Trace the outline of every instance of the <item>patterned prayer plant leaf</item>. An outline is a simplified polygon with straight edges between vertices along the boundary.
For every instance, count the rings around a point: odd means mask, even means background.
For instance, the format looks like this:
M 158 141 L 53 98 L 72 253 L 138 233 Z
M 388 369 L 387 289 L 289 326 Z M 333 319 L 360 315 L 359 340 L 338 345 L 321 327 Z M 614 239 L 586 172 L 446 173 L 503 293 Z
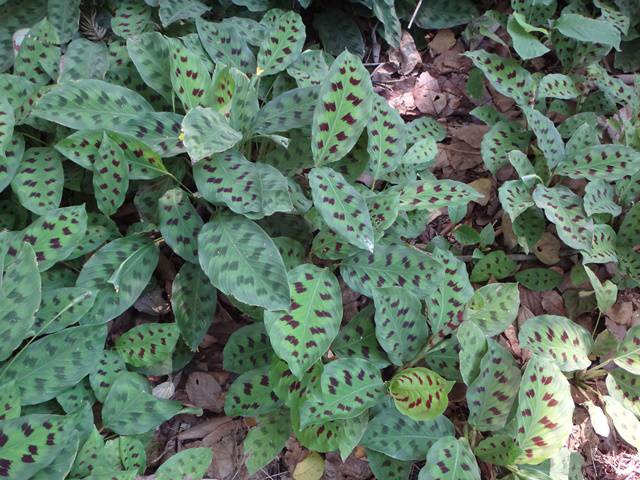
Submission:
M 478 377 L 468 386 L 466 397 L 469 410 L 469 423 L 481 431 L 496 431 L 501 429 L 505 426 L 517 396 L 521 378 L 520 370 L 512 355 L 495 340 L 488 339 L 488 350 L 481 360 Z
M 461 367 L 459 359 L 459 355 L 461 350 L 461 346 L 456 336 L 451 336 L 430 349 L 426 354 L 424 358 L 426 366 L 438 373 L 445 378 L 451 380 L 462 381 L 461 373 Z
M 613 361 L 620 367 L 629 372 L 635 375 L 640 375 L 640 325 L 636 325 L 628 330 L 623 340 L 619 345 Z
M 494 174 L 503 166 L 509 164 L 509 153 L 514 150 L 524 150 L 528 147 L 530 138 L 530 133 L 516 123 L 507 121 L 499 121 L 492 125 L 490 129 L 483 137 L 481 144 L 481 153 L 483 161 L 488 170 Z
M 406 149 L 405 138 L 405 124 L 398 111 L 389 105 L 383 97 L 376 95 L 373 101 L 372 113 L 367 125 L 368 140 L 367 151 L 369 155 L 369 166 L 374 178 L 380 178 L 381 174 L 391 172 L 399 166 Z
M 476 380 L 480 372 L 480 364 L 487 351 L 487 339 L 481 328 L 473 321 L 466 320 L 460 326 L 456 332 L 455 338 L 457 338 L 460 347 L 459 356 L 460 375 L 465 383 L 465 384 L 470 385 Z
M 16 173 L 11 183 L 12 189 L 18 199 L 23 206 L 37 215 L 42 215 L 59 207 L 61 201 L 64 181 L 61 157 L 56 150 L 46 147 L 36 147 L 26 150 Z
M 439 439 L 445 436 L 454 434 L 454 426 L 445 416 L 440 416 L 432 420 L 420 421 L 414 420 L 402 414 L 393 407 L 387 407 L 380 411 L 370 422 L 362 442 L 367 449 L 374 450 L 394 459 L 403 461 L 424 460 L 431 446 Z
M 372 86 L 369 74 L 358 57 L 345 50 L 336 58 L 322 84 L 312 123 L 312 140 L 311 144 L 315 165 L 320 166 L 342 159 L 356 144 L 369 119 L 373 104 Z
M 369 463 L 369 466 L 375 478 L 383 478 L 389 480 L 408 480 L 413 467 L 413 462 L 396 460 L 381 453 L 374 450 L 368 449 L 367 452 L 367 459 Z
M 548 166 L 552 168 L 562 163 L 565 155 L 563 140 L 552 121 L 537 110 L 529 107 L 521 107 L 530 129 L 533 131 L 537 139 L 537 145 L 544 155 Z
M 104 326 L 83 326 L 69 328 L 57 333 L 45 337 L 32 343 L 21 352 L 12 363 L 7 364 L 0 373 L 4 381 L 14 381 L 19 386 L 23 405 L 33 405 L 50 400 L 77 383 L 95 368 L 99 356 L 103 349 L 106 332 Z
M 72 253 L 66 259 L 71 260 L 92 252 L 96 250 L 105 243 L 121 236 L 118 227 L 111 219 L 100 213 L 94 212 L 90 212 L 87 216 L 87 226 L 84 238 L 76 247 Z
M 378 244 L 373 253 L 361 252 L 349 258 L 342 263 L 341 268 L 342 277 L 345 282 L 352 290 L 372 298 L 376 288 L 395 286 L 401 287 L 420 298 L 433 294 L 438 285 L 442 274 L 439 262 L 420 250 L 400 245 L 390 245 Z
M 117 8 L 114 15 L 111 19 L 111 28 L 116 35 L 126 38 L 140 33 L 152 26 L 152 11 L 151 7 L 144 3 L 137 2 L 133 0 L 124 0 Z
M 640 277 L 640 252 L 637 251 L 637 241 L 640 230 L 640 203 L 636 203 L 629 210 L 625 216 L 617 234 L 616 243 L 616 249 L 617 255 L 620 261 L 619 264 L 621 270 L 627 275 L 637 281 Z
M 216 290 L 202 271 L 199 266 L 185 263 L 180 269 L 173 282 L 171 294 L 171 307 L 182 338 L 191 349 L 195 351 L 207 332 L 215 314 L 217 303 Z
M 246 461 L 246 465 L 250 475 L 252 475 L 265 466 L 275 458 L 285 446 L 291 432 L 291 425 L 286 411 L 277 411 L 270 414 L 257 417 L 258 425 L 250 430 L 243 443 L 243 448 L 249 457 Z
M 171 356 L 176 346 L 179 335 L 178 327 L 176 323 L 146 323 L 134 327 L 123 334 L 115 341 L 115 350 L 124 358 L 125 362 L 135 368 L 140 368 L 149 367 L 154 365 L 160 363 Z
M 119 438 L 119 450 L 121 463 L 126 470 L 136 470 L 138 474 L 142 474 L 146 468 L 146 464 L 147 458 L 144 445 L 137 437 L 123 436 Z
M 538 85 L 536 94 L 538 98 L 573 99 L 578 97 L 580 93 L 573 80 L 570 76 L 555 73 L 545 75 L 540 81 Z
M 522 453 L 515 440 L 512 436 L 505 434 L 497 434 L 484 439 L 478 443 L 474 450 L 475 455 L 481 460 L 490 464 L 502 466 L 513 465 L 517 457 Z
M 332 345 L 332 351 L 339 357 L 358 358 L 362 358 L 371 362 L 380 368 L 383 368 L 389 365 L 389 361 L 384 350 L 377 341 L 374 317 L 375 310 L 373 305 L 369 305 L 355 315 L 340 331 Z
M 528 289 L 534 291 L 547 291 L 555 288 L 563 281 L 563 275 L 557 271 L 547 268 L 529 268 L 520 271 L 515 274 L 515 280 Z
M 640 416 L 640 377 L 629 372 L 621 368 L 616 368 L 609 373 L 606 379 L 606 384 L 608 393 L 636 416 Z
M 247 304 L 260 306 L 268 310 L 289 309 L 291 301 L 286 270 L 280 254 L 276 246 L 267 234 L 254 222 L 236 215 L 221 213 L 203 227 L 198 237 L 198 245 L 200 265 L 214 285 L 226 295 L 232 295 L 237 299 Z
M 625 105 L 633 104 L 635 102 L 634 97 L 635 93 L 633 87 L 625 84 L 621 79 L 610 76 L 602 66 L 595 64 L 587 67 L 587 72 L 589 80 L 592 80 L 596 85 L 605 95 L 607 97 L 614 100 L 618 103 Z
M 419 299 L 404 287 L 391 287 L 377 288 L 372 292 L 375 306 L 375 331 L 377 340 L 387 354 L 391 362 L 397 366 L 401 366 L 416 357 L 420 350 L 425 344 L 427 340 L 428 330 L 426 319 L 422 313 L 422 305 Z
M 76 412 L 86 406 L 92 407 L 96 400 L 92 390 L 86 377 L 81 382 L 66 390 L 56 397 L 56 401 L 60 404 L 64 411 L 69 414 Z
M 254 123 L 252 128 L 255 132 L 266 135 L 281 132 L 286 132 L 293 129 L 310 127 L 312 121 L 319 93 L 319 88 L 315 86 L 298 88 L 287 91 L 277 96 L 262 107 L 254 119 Z
M 326 365 L 320 380 L 322 394 L 318 400 L 308 398 L 301 408 L 300 413 L 300 424 L 302 428 L 330 420 L 334 420 L 352 418 L 357 416 L 367 409 L 379 403 L 384 395 L 384 385 L 378 369 L 374 364 L 363 359 L 350 358 L 335 360 Z
M 197 31 L 203 46 L 211 58 L 217 63 L 221 63 L 228 66 L 232 66 L 247 74 L 253 74 L 256 70 L 256 59 L 242 35 L 233 25 L 222 22 L 218 23 L 207 22 L 200 18 L 196 20 Z
M 539 183 L 533 193 L 533 199 L 537 206 L 543 210 L 548 220 L 555 224 L 558 235 L 563 242 L 570 247 L 590 252 L 593 239 L 593 222 L 584 211 L 580 197 L 564 186 L 556 186 L 549 189 Z
M 28 243 L 21 243 L 16 250 L 8 244 L 8 233 L 1 233 L 2 246 L 0 252 L 0 277 L 2 281 L 0 285 L 0 361 L 6 360 L 21 343 L 35 322 L 35 315 L 40 305 L 41 291 L 40 277 L 35 252 Z
M 609 214 L 615 217 L 621 214 L 622 208 L 615 203 L 615 188 L 612 184 L 605 180 L 597 179 L 587 183 L 583 200 L 584 204 L 584 209 L 588 216 L 592 216 L 595 214 Z
M 21 404 L 20 391 L 17 385 L 13 382 L 5 382 L 0 388 L 0 421 L 13 419 L 19 417 L 21 412 Z
M 46 18 L 32 26 L 23 39 L 16 55 L 13 71 L 15 75 L 27 78 L 29 81 L 39 85 L 45 85 L 49 83 L 51 79 L 57 78 L 58 68 L 60 61 L 60 49 L 58 45 L 60 42 L 57 32 L 51 23 Z
M 291 306 L 286 311 L 266 311 L 264 317 L 264 323 L 274 351 L 281 358 L 286 361 L 290 369 L 296 377 L 301 378 L 306 370 L 319 360 L 328 349 L 338 333 L 342 317 L 342 302 L 339 285 L 336 278 L 329 270 L 320 268 L 310 264 L 303 264 L 288 272 L 288 276 L 291 299 Z
M 190 110 L 184 118 L 182 125 L 183 138 L 184 144 L 193 163 L 217 153 L 224 152 L 236 145 L 242 138 L 242 134 L 231 127 L 223 115 L 212 108 L 203 108 L 199 106 Z M 216 135 L 211 135 L 210 131 L 216 131 Z
M 389 384 L 389 391 L 397 409 L 402 413 L 415 420 L 433 420 L 444 412 L 448 404 L 448 395 L 455 382 L 446 380 L 436 373 L 426 368 L 420 367 L 415 367 L 402 370 L 393 377 Z
M 457 439 L 452 436 L 447 436 L 437 441 L 430 449 L 427 456 L 427 464 L 420 471 L 418 480 L 480 480 L 480 470 L 474 455 L 466 439 Z
M 104 132 L 100 147 L 95 159 L 94 165 L 93 182 L 94 192 L 98 208 L 107 216 L 113 215 L 123 203 L 129 186 L 129 168 L 125 158 L 124 153 L 117 143 Z
M 473 61 L 475 66 L 480 69 L 498 92 L 512 99 L 519 105 L 527 105 L 534 95 L 534 80 L 531 74 L 513 59 L 506 58 L 481 50 L 471 52 L 466 52 L 464 55 Z
M 556 174 L 568 176 L 572 178 L 577 178 L 598 179 L 609 181 L 621 180 L 626 176 L 632 174 L 640 168 L 640 153 L 628 146 L 611 144 L 607 145 L 594 145 L 578 151 L 573 157 L 558 165 L 555 171 Z
M 200 59 L 196 53 L 188 49 L 179 39 L 171 38 L 167 39 L 169 51 L 171 73 L 170 78 L 173 90 L 178 99 L 181 101 L 186 112 L 195 107 L 208 107 L 213 105 L 212 85 L 211 76 L 205 63 Z
M 157 245 L 143 234 L 134 234 L 111 241 L 101 248 L 85 263 L 76 281 L 76 285 L 97 291 L 96 300 L 92 309 L 83 319 L 82 323 L 104 323 L 118 316 L 131 306 L 139 297 L 147 285 L 157 265 L 159 256 L 159 250 Z
M 361 250 L 344 241 L 340 235 L 325 227 L 317 233 L 313 240 L 311 248 L 311 253 L 318 258 L 326 260 L 343 260 L 361 251 Z
M 341 458 L 344 462 L 359 443 L 366 430 L 369 419 L 369 412 L 366 411 L 356 417 L 341 420 L 331 421 L 319 424 L 315 424 L 298 431 L 294 430 L 295 435 L 300 444 L 309 449 L 316 452 L 330 452 L 338 450 Z
M 423 140 L 430 138 L 438 142 L 440 142 L 446 138 L 447 134 L 444 126 L 435 119 L 427 116 L 421 116 L 421 117 L 406 124 L 406 142 L 407 146 L 411 146 Z
M 159 9 L 158 14 L 163 27 L 166 27 L 180 20 L 187 20 L 199 18 L 203 14 L 209 10 L 209 7 L 203 3 L 197 0 L 159 0 Z
M 274 385 L 271 381 L 269 374 L 269 367 L 265 366 L 256 369 L 250 370 L 240 375 L 231 385 L 226 395 L 224 410 L 226 415 L 231 416 L 239 415 L 246 416 L 254 416 L 268 413 L 276 410 L 281 406 L 282 402 L 278 397 L 274 391 Z
M 84 205 L 61 208 L 50 212 L 38 218 L 23 230 L 12 234 L 11 247 L 17 251 L 23 242 L 29 243 L 35 252 L 39 270 L 42 272 L 50 268 L 59 261 L 66 259 L 82 240 L 87 228 L 87 216 Z
M 2 445 L 0 456 L 0 476 L 8 478 L 31 478 L 48 465 L 52 463 L 61 452 L 65 445 L 65 438 L 74 428 L 71 421 L 65 416 L 45 414 L 30 414 L 22 417 L 0 421 L 0 438 Z
M 161 34 L 157 32 L 147 32 L 127 38 L 126 45 L 128 54 L 135 66 L 140 76 L 147 85 L 158 93 L 167 101 L 171 101 L 173 89 L 172 85 L 169 46 L 167 39 Z
M 605 410 L 612 422 L 618 433 L 625 441 L 636 449 L 640 449 L 640 420 L 635 416 L 619 402 L 614 398 L 610 396 L 604 396 Z
M 102 410 L 102 418 L 105 427 L 120 435 L 137 435 L 149 432 L 165 421 L 180 413 L 191 413 L 202 414 L 200 409 L 184 409 L 180 403 L 176 401 L 158 399 L 151 394 L 149 385 L 146 379 L 138 374 L 130 372 L 120 374 L 114 382 L 106 397 Z
M 266 331 L 265 326 L 262 322 L 257 322 L 240 328 L 233 333 L 225 345 L 223 352 L 223 368 L 227 371 L 241 374 L 253 369 L 259 368 L 270 364 L 274 353 L 270 343 L 269 337 Z
M 204 223 L 194 207 L 191 203 L 186 193 L 181 189 L 177 188 L 166 191 L 163 196 L 159 199 L 158 204 L 159 229 L 166 242 L 172 249 L 176 253 L 189 262 L 197 264 L 198 260 L 197 243 L 197 237 Z
M 457 258 L 453 253 L 439 249 L 435 249 L 433 257 L 440 262 L 443 275 L 436 291 L 430 295 L 426 302 L 427 308 L 427 317 L 432 333 L 430 345 L 438 343 L 454 332 L 462 322 L 464 307 L 473 294 L 473 288 L 470 282 L 465 263 Z
M 400 197 L 400 208 L 405 211 L 420 210 L 422 209 L 433 210 L 446 206 L 465 206 L 470 202 L 479 199 L 482 195 L 472 187 L 457 181 L 444 179 L 440 180 L 433 177 L 407 184 L 399 187 Z
M 273 23 L 269 25 L 257 56 L 257 65 L 256 74 L 262 76 L 273 75 L 287 69 L 296 59 L 301 54 L 306 36 L 305 26 L 299 14 L 293 11 L 289 11 L 276 19 Z
M 6 187 L 10 184 L 19 168 L 25 149 L 25 141 L 23 135 L 19 133 L 14 133 L 12 137 L 7 142 L 4 149 L 4 153 L 1 153 L 2 149 L 0 147 L 0 192 L 5 190 Z
M 306 248 L 298 241 L 288 237 L 275 237 L 273 240 L 277 247 L 283 259 L 285 266 L 288 271 L 303 263 L 306 255 Z
M 516 416 L 516 441 L 522 452 L 514 463 L 535 465 L 555 455 L 560 450 L 567 440 L 572 429 L 572 417 L 574 409 L 574 403 L 571 396 L 569 383 L 560 370 L 552 361 L 534 355 L 529 361 L 523 374 L 518 397 L 518 412 Z
M 395 191 L 385 191 L 366 198 L 366 202 L 371 216 L 372 224 L 376 233 L 377 238 L 381 237 L 387 229 L 391 228 L 397 219 L 399 212 L 399 192 Z
M 108 49 L 104 43 L 96 43 L 84 38 L 74 39 L 68 46 L 65 53 L 61 60 L 61 70 L 58 82 L 83 79 L 84 78 L 104 79 L 106 73 L 109 67 Z
M 10 144 L 12 139 L 15 123 L 14 109 L 6 98 L 0 98 L 0 157 L 4 156 L 7 148 Z
M 405 165 L 414 166 L 422 168 L 431 166 L 438 153 L 438 147 L 434 138 L 430 137 L 421 140 L 416 143 L 402 156 L 401 165 Z
M 520 327 L 519 340 L 521 345 L 536 354 L 552 361 L 563 371 L 568 372 L 585 369 L 591 364 L 588 356 L 593 347 L 593 341 L 591 335 L 585 328 L 565 317 L 554 315 L 541 315 L 529 319 Z
M 374 245 L 374 232 L 368 208 L 364 199 L 358 191 L 346 181 L 342 175 L 327 167 L 316 167 L 309 172 L 309 183 L 314 204 L 328 226 L 352 245 L 365 250 L 373 251 Z
M 305 50 L 287 69 L 287 73 L 296 80 L 299 87 L 304 87 L 309 86 L 320 85 L 327 74 L 329 69 L 325 52 L 318 50 Z
M 521 180 L 510 180 L 503 183 L 498 190 L 498 194 L 501 205 L 510 218 L 512 222 L 522 213 L 534 205 L 534 203 L 526 184 Z
M 58 332 L 68 326 L 78 322 L 92 307 L 96 297 L 93 291 L 80 287 L 62 287 L 53 289 L 43 289 L 41 301 L 39 309 L 36 315 L 36 320 L 31 330 L 34 336 Z
M 189 479 L 199 479 L 204 477 L 209 466 L 213 459 L 213 453 L 212 448 L 204 447 L 198 448 L 188 448 L 172 456 L 161 465 L 158 468 L 155 475 L 156 480 L 170 480 L 178 478 Z
M 499 280 L 510 276 L 517 269 L 517 264 L 501 250 L 493 251 L 482 257 L 475 265 L 470 275 L 470 280 L 473 282 L 485 282 L 492 278 Z
M 121 373 L 126 371 L 126 366 L 121 356 L 113 350 L 104 350 L 99 356 L 95 369 L 89 373 L 89 380 L 95 396 L 99 402 L 104 403 L 105 400 L 114 381 L 118 378 Z

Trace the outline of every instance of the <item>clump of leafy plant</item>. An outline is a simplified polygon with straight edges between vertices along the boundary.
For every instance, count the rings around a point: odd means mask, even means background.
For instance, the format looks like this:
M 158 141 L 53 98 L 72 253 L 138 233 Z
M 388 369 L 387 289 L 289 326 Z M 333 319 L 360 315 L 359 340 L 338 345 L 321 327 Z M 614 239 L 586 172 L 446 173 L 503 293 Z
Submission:
M 598 397 L 623 439 L 640 447 L 636 380 L 640 372 L 640 327 L 631 328 L 621 343 L 603 334 L 597 338 L 567 317 L 543 315 L 526 320 L 519 332 L 520 344 L 533 354 L 524 366 L 499 339 L 516 320 L 519 304 L 518 283 L 493 281 L 512 277 L 529 288 L 553 288 L 559 281 L 547 267 L 521 270 L 505 252 L 494 248 L 495 231 L 479 233 L 472 273 L 451 245 L 438 239 L 422 250 L 413 243 L 436 209 L 463 210 L 482 195 L 466 183 L 435 177 L 431 170 L 445 131 L 435 119 L 424 117 L 407 123 L 375 93 L 358 51 L 307 48 L 306 27 L 299 12 L 271 7 L 271 2 L 235 0 L 254 14 L 227 5 L 213 8 L 198 1 L 124 1 L 114 5 L 108 43 L 76 36 L 77 4 L 32 1 L 0 6 L 2 35 L 17 33 L 17 55 L 2 57 L 0 113 L 2 317 L 0 323 L 0 476 L 11 478 L 134 478 L 146 469 L 145 446 L 153 429 L 176 414 L 201 412 L 153 395 L 147 375 L 168 375 L 186 366 L 211 325 L 219 296 L 226 298 L 247 321 L 224 346 L 224 369 L 237 375 L 226 396 L 225 414 L 257 418 L 244 443 L 247 469 L 253 474 L 277 456 L 291 435 L 313 452 L 338 452 L 345 460 L 358 444 L 364 446 L 375 478 L 407 479 L 415 461 L 426 461 L 419 479 L 480 479 L 479 459 L 505 478 L 553 479 L 559 463 L 579 472 L 582 457 L 563 448 L 571 430 L 574 406 L 569 383 L 588 393 L 605 374 L 609 395 Z M 510 19 L 488 13 L 467 28 L 470 39 L 485 33 L 488 23 L 504 21 L 518 55 L 532 59 L 528 35 L 554 47 L 564 73 L 533 74 L 517 62 L 479 49 L 466 54 L 497 91 L 515 100 L 523 118 L 509 121 L 487 106 L 477 108 L 474 115 L 491 125 L 482 145 L 484 163 L 491 173 L 511 164 L 515 178 L 500 185 L 499 197 L 518 244 L 527 253 L 550 227 L 585 265 L 619 264 L 618 284 L 635 285 L 640 281 L 638 183 L 638 90 L 611 76 L 596 62 L 618 45 L 629 13 L 598 2 L 601 18 L 592 18 L 594 9 L 574 1 L 555 18 L 555 2 L 514 1 Z M 171 320 L 140 323 L 106 345 L 107 325 L 160 287 L 154 273 L 161 258 L 169 257 L 179 266 L 170 290 Z M 416 13 L 418 27 L 437 28 L 464 23 L 479 15 L 472 2 L 433 2 Z M 156 478 L 203 477 L 213 453 L 201 447 L 180 452 L 158 468 Z M 384 24 L 384 36 L 392 45 L 399 36 L 399 18 L 411 18 L 418 2 L 363 1 Z M 601 312 L 615 303 L 618 286 L 584 267 Z M 366 299 L 366 305 L 345 322 L 342 297 L 343 284 Z M 466 384 L 465 402 L 450 406 L 448 395 L 456 382 Z M 597 120 L 604 115 L 617 135 L 605 143 Z M 468 417 L 460 429 L 448 418 L 454 407 Z M 567 178 L 585 180 L 584 191 L 573 192 Z M 557 126 L 547 115 L 553 110 L 567 117 Z M 588 38 L 590 29 L 604 26 L 598 37 Z

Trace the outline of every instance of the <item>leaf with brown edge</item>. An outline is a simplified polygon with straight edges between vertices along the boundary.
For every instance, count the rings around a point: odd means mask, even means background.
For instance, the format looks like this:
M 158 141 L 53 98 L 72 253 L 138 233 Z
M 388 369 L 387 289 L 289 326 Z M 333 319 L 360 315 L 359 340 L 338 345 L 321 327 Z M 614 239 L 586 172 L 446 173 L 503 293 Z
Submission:
M 523 374 L 518 397 L 518 403 L 516 419 L 517 428 L 516 437 L 517 444 L 522 451 L 514 463 L 519 464 L 537 464 L 557 454 L 566 442 L 572 429 L 572 417 L 574 409 L 574 404 L 570 391 L 569 383 L 557 366 L 550 360 L 534 355 L 529 361 Z
M 479 365 L 479 374 L 468 387 L 466 397 L 469 410 L 469 423 L 481 431 L 496 431 L 502 429 L 506 424 L 517 396 L 521 378 L 520 370 L 512 355 L 495 340 L 487 339 L 488 348 Z
M 628 330 L 623 340 L 619 345 L 614 357 L 614 361 L 618 366 L 635 375 L 640 375 L 640 325 L 636 325 Z
M 446 380 L 436 373 L 423 367 L 404 368 L 391 379 L 389 386 L 389 391 L 397 409 L 402 413 L 415 420 L 433 420 L 442 414 L 448 405 L 448 395 L 455 382 Z
M 367 204 L 361 194 L 345 180 L 342 175 L 327 167 L 316 167 L 309 172 L 309 183 L 314 205 L 328 226 L 351 244 L 364 250 L 374 251 L 374 232 Z
M 384 385 L 378 368 L 373 364 L 363 359 L 347 358 L 333 361 L 326 365 L 320 379 L 321 393 L 318 399 L 309 398 L 302 406 L 300 412 L 300 424 L 302 428 L 330 420 L 352 418 L 357 416 L 367 409 L 379 403 L 384 395 Z
M 117 339 L 115 346 L 116 350 L 124 359 L 127 363 L 136 368 L 147 367 L 160 363 L 171 356 L 178 340 L 178 329 L 177 324 L 173 323 L 166 324 L 162 323 L 146 323 L 137 326 L 127 331 Z
M 418 480 L 480 480 L 480 469 L 466 438 L 458 439 L 452 436 L 447 436 L 439 440 L 431 447 L 427 456 L 427 464 L 420 471 Z
M 406 130 L 404 122 L 397 110 L 390 106 L 384 97 L 375 95 L 371 116 L 367 125 L 368 141 L 367 151 L 369 155 L 369 167 L 374 177 L 379 179 L 381 174 L 395 170 L 399 165 L 406 148 Z
M 345 50 L 336 58 L 322 84 L 312 124 L 312 149 L 315 165 L 320 166 L 340 160 L 351 150 L 358 140 L 369 119 L 373 103 L 373 95 L 371 82 L 369 74 L 358 57 Z
M 269 24 L 257 56 L 257 67 L 256 71 L 257 75 L 262 76 L 273 75 L 287 69 L 297 58 L 301 54 L 306 35 L 305 26 L 299 14 L 293 11 L 290 11 L 278 16 L 273 23 Z
M 409 291 L 401 287 L 385 287 L 375 289 L 373 293 L 375 308 L 375 333 L 379 343 L 388 355 L 390 361 L 397 366 L 401 366 L 414 358 L 425 344 L 427 340 L 428 329 L 426 320 L 422 312 L 422 306 L 420 300 Z
M 601 179 L 607 181 L 611 181 L 620 180 L 636 171 L 640 168 L 640 153 L 629 146 L 609 144 L 607 145 L 595 145 L 579 150 L 573 157 L 568 158 L 557 166 L 555 173 L 573 178 Z
M 339 285 L 335 276 L 328 269 L 322 269 L 311 264 L 303 264 L 288 272 L 288 277 L 291 299 L 290 307 L 283 311 L 266 311 L 264 317 L 265 327 L 274 350 L 279 357 L 286 361 L 295 376 L 301 378 L 306 370 L 319 360 L 328 349 L 338 333 L 342 316 L 342 303 Z
M 250 370 L 240 375 L 231 385 L 226 395 L 224 410 L 227 416 L 233 416 L 240 415 L 244 416 L 265 414 L 276 410 L 281 406 L 282 402 L 274 391 L 274 386 L 270 380 L 269 371 L 269 367 L 265 366 L 257 369 Z
M 42 215 L 59 207 L 61 201 L 64 182 L 61 155 L 53 148 L 35 147 L 26 150 L 19 167 L 11 183 L 12 189 L 22 205 L 37 215 Z

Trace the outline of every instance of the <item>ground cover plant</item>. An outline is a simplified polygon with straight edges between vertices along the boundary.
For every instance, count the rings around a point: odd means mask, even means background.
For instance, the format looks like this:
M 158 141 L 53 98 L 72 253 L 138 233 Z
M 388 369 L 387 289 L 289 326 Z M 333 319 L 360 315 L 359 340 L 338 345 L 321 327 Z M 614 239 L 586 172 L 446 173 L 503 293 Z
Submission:
M 576 430 L 591 429 L 588 439 L 627 453 L 640 449 L 640 82 L 637 78 L 640 2 L 632 0 L 472 2 L 364 0 L 347 2 L 244 0 L 0 1 L 0 293 L 0 479 L 257 478 L 319 478 L 567 480 L 603 477 Z M 417 107 L 393 89 L 431 79 L 430 70 L 461 82 L 466 103 L 432 115 L 416 115 L 452 96 L 433 85 L 412 88 Z M 472 168 L 445 162 L 442 153 L 459 151 L 449 116 L 480 132 Z M 454 40 L 437 55 L 462 66 L 427 61 L 444 37 Z

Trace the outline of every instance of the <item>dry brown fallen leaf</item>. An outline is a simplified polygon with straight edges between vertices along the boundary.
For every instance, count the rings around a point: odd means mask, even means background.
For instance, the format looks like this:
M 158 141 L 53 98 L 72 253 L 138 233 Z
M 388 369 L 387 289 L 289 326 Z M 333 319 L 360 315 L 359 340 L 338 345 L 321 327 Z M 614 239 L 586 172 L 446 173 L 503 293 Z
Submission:
M 533 253 L 540 261 L 546 265 L 554 265 L 560 261 L 559 253 L 561 247 L 561 243 L 558 238 L 549 232 L 544 232 L 540 239 L 535 245 L 533 249 Z
M 325 463 L 323 457 L 316 452 L 310 452 L 310 454 L 296 465 L 293 474 L 293 480 L 319 480 L 321 479 L 325 469 Z
M 189 399 L 195 406 L 218 413 L 222 411 L 224 406 L 224 397 L 221 386 L 212 374 L 204 372 L 194 372 L 189 375 L 185 387 Z
M 469 183 L 468 185 L 473 188 L 481 194 L 483 194 L 481 198 L 474 200 L 477 203 L 483 206 L 487 205 L 491 197 L 492 193 L 494 189 L 493 180 L 490 178 L 486 177 L 477 179 Z
M 422 58 L 416 47 L 415 43 L 411 34 L 403 30 L 401 38 L 400 45 L 398 49 L 393 48 L 389 49 L 389 62 L 395 65 L 398 72 L 402 75 L 406 75 L 412 72 L 414 69 L 422 64 Z
M 439 30 L 433 38 L 428 44 L 428 46 L 434 56 L 442 54 L 451 49 L 456 43 L 456 39 L 455 35 L 453 31 L 449 29 L 445 29 L 443 30 Z

